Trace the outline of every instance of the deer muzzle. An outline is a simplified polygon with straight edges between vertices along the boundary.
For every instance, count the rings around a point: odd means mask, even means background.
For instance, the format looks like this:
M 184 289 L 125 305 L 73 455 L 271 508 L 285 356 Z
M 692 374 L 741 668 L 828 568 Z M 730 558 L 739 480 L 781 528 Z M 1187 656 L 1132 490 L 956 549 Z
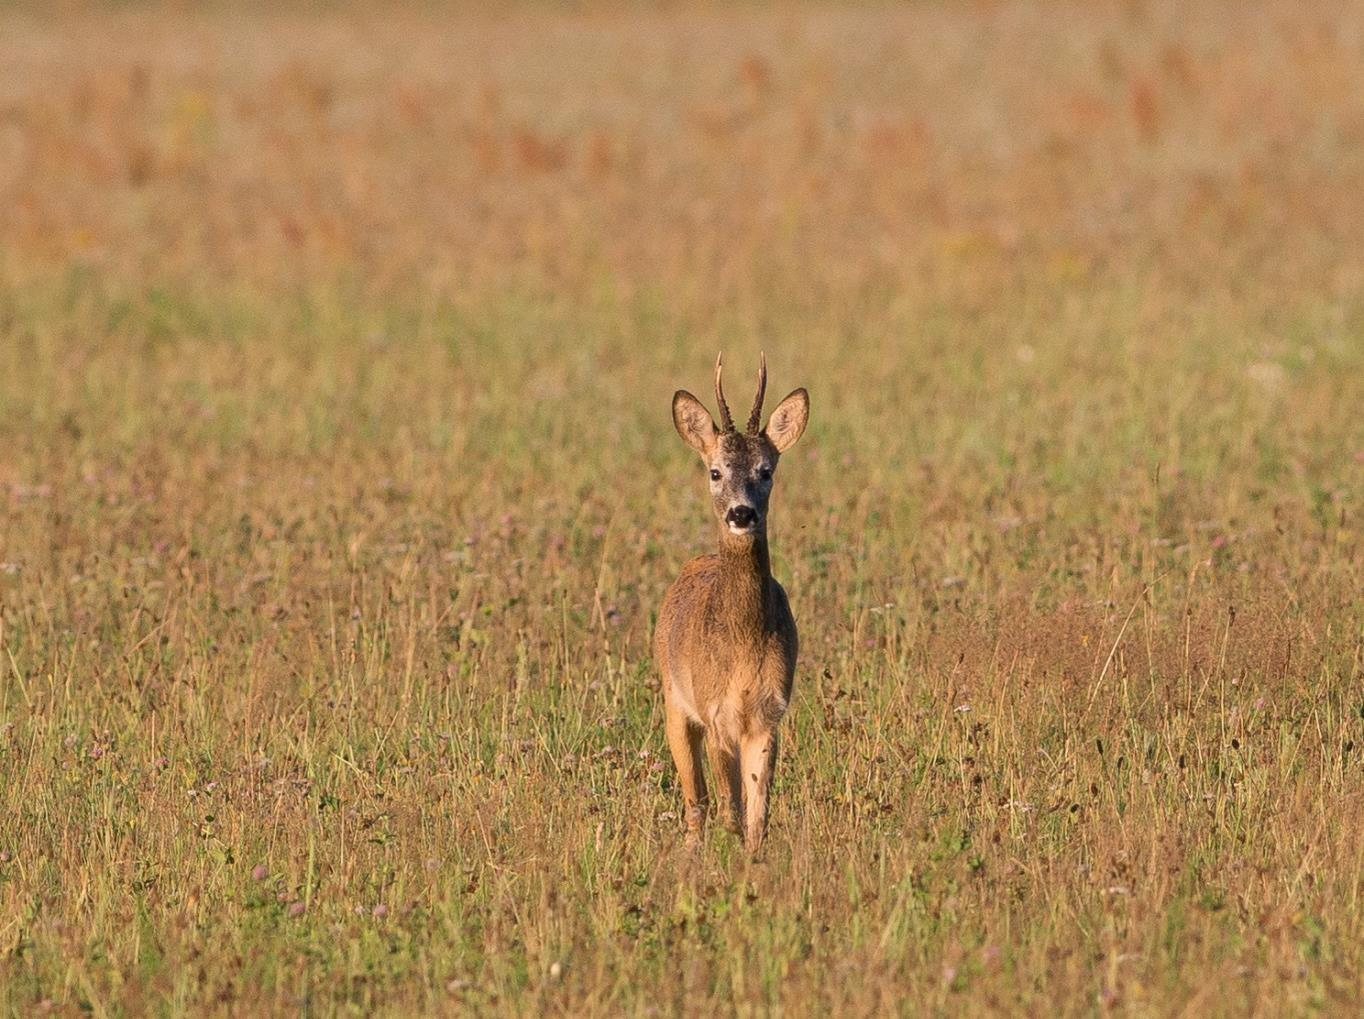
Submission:
M 735 533 L 744 533 L 753 529 L 758 520 L 758 513 L 753 507 L 746 505 L 735 505 L 728 510 L 725 517 L 725 521 L 730 530 Z

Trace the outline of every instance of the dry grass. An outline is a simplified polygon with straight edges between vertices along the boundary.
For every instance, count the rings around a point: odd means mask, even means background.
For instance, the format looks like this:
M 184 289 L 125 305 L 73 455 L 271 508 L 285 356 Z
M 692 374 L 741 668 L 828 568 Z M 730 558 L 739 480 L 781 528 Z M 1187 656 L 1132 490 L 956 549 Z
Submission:
M 0 1001 L 10 1013 L 398 1012 L 1269 1015 L 1359 1009 L 1364 967 L 1360 502 L 1364 481 L 1364 29 L 1350 4 L 1002 3 L 910 7 L 443 12 L 0 12 Z M 685 861 L 648 642 L 654 608 L 679 563 L 709 542 L 700 470 L 669 427 L 672 389 L 702 391 L 718 346 L 738 371 L 766 347 L 776 389 L 812 388 L 813 426 L 784 466 L 775 499 L 776 565 L 801 623 L 803 656 L 766 851 L 752 863 L 718 831 L 699 860 Z

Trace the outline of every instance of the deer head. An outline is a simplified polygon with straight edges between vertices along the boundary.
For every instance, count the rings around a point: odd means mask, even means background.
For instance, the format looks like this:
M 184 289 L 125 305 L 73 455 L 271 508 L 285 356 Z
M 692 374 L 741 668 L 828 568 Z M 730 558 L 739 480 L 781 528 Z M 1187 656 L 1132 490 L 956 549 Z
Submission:
M 765 537 L 768 504 L 779 457 L 799 439 L 808 421 L 809 397 L 804 387 L 794 390 L 777 405 L 765 428 L 759 429 L 767 378 L 765 357 L 761 355 L 756 394 L 745 430 L 741 433 L 733 423 L 722 389 L 722 356 L 717 356 L 715 371 L 715 390 L 720 419 L 719 427 L 698 399 L 684 389 L 675 393 L 672 406 L 675 427 L 685 442 L 700 454 L 707 468 L 713 507 L 722 535 L 749 542 Z

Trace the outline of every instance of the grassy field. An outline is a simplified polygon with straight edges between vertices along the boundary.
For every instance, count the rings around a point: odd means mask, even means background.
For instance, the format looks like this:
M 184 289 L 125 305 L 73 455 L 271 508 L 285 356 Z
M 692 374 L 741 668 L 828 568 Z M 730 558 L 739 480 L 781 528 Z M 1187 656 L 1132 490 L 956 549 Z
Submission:
M 1002 3 L 894 6 L 460 9 L 184 9 L 0 10 L 0 1009 L 9 1014 L 765 1014 L 1345 1015 L 1364 1003 L 1364 414 L 1364 27 L 1349 3 Z M 802 650 L 766 849 L 753 861 L 720 829 L 689 859 L 648 640 L 659 599 L 682 562 L 713 543 L 701 467 L 672 431 L 668 401 L 679 386 L 703 395 L 717 348 L 741 384 L 766 350 L 775 397 L 801 384 L 812 391 L 811 429 L 783 463 L 773 503 L 774 564 L 801 626 Z

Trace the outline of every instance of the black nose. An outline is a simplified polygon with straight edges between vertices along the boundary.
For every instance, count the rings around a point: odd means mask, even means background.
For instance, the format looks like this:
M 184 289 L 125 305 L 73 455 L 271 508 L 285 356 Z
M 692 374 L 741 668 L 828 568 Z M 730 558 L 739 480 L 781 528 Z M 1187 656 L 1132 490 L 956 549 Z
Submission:
M 752 507 L 740 505 L 730 508 L 726 516 L 726 522 L 740 528 L 746 528 L 752 526 L 756 520 L 756 512 Z

